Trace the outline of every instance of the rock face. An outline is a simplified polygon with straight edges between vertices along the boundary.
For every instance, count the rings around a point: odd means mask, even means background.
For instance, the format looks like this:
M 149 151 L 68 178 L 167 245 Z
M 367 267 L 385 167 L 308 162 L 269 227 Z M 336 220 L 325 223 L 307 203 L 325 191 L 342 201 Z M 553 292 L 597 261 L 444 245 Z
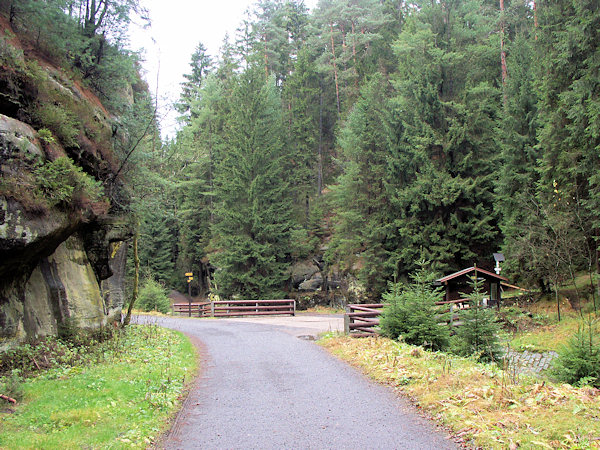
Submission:
M 46 66 L 39 70 L 35 78 L 29 78 L 26 72 L 0 66 L 0 351 L 18 343 L 57 333 L 59 326 L 66 321 L 84 328 L 94 328 L 119 320 L 124 299 L 124 275 L 130 227 L 123 211 L 110 205 L 113 198 L 105 194 L 100 200 L 86 196 L 83 191 L 69 200 L 48 198 L 46 187 L 40 180 L 40 167 L 48 167 L 59 158 L 69 158 L 71 167 L 81 167 L 83 171 L 74 175 L 89 177 L 106 183 L 115 172 L 115 158 L 110 140 L 112 135 L 111 122 L 107 112 L 93 94 L 71 82 L 59 69 Z M 79 112 L 82 125 L 75 142 L 68 145 L 61 141 L 60 124 L 55 124 L 56 130 L 36 118 L 36 109 L 46 104 L 48 95 L 69 99 L 61 108 L 75 107 Z M 119 187 L 112 183 L 110 194 L 124 196 Z M 45 98 L 37 91 L 45 88 Z M 90 131 L 86 124 L 93 124 L 94 129 Z
M 100 217 L 78 211 L 68 211 L 58 208 L 53 208 L 43 214 L 28 212 L 17 199 L 0 194 L 0 351 L 13 344 L 57 333 L 58 325 L 69 318 L 75 324 L 86 328 L 102 326 L 119 319 L 124 298 L 123 289 L 127 244 L 130 234 L 127 222 L 119 217 L 104 216 Z M 2 125 L 12 121 L 0 115 L 0 152 L 5 152 L 7 144 L 15 141 L 17 137 L 14 131 L 9 131 Z M 34 152 L 30 146 L 21 145 L 21 158 L 41 151 L 40 147 Z M 10 129 L 15 129 L 12 122 Z

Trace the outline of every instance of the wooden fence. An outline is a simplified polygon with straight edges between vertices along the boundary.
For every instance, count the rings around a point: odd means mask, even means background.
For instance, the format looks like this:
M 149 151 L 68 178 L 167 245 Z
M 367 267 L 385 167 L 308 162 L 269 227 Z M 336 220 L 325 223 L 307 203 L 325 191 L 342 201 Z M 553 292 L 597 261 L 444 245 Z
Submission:
M 344 329 L 346 334 L 353 337 L 369 337 L 379 335 L 379 317 L 385 304 L 348 304 L 346 308 L 346 312 L 344 316 Z M 440 314 L 449 314 L 445 324 L 454 327 L 462 325 L 459 319 L 458 311 L 469 308 L 469 300 L 465 299 L 436 302 L 436 305 L 441 306 L 446 305 L 446 308 L 440 308 Z
M 172 305 L 174 315 L 175 314 L 182 315 L 186 315 L 190 317 L 207 317 L 211 316 L 211 306 L 210 302 L 204 302 L 200 303 L 177 303 Z
M 384 304 L 348 304 L 346 308 L 346 312 L 344 316 L 344 325 L 345 333 L 354 337 L 361 337 L 374 336 L 378 335 L 379 317 Z
M 190 313 L 189 303 L 178 303 L 173 305 L 173 313 L 180 314 L 197 317 L 229 317 L 252 316 L 283 315 L 295 315 L 296 307 L 295 299 L 284 299 L 282 300 L 242 300 L 218 301 L 202 303 L 192 303 L 192 308 Z

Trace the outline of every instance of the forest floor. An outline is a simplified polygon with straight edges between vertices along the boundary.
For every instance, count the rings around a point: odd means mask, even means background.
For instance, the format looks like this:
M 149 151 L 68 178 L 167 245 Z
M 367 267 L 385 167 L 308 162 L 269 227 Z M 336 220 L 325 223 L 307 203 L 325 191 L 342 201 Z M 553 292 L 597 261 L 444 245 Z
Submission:
M 330 330 L 332 320 L 340 320 L 329 315 L 307 316 L 290 318 L 230 319 L 225 320 L 146 317 L 138 317 L 137 322 L 149 322 L 179 330 L 194 338 L 201 353 L 203 371 L 170 432 L 162 443 L 165 448 L 262 448 L 394 448 L 415 449 L 432 448 L 457 448 L 444 431 L 419 414 L 413 405 L 384 387 L 369 381 L 356 370 L 333 357 L 321 348 L 302 338 Z M 376 405 L 376 414 L 364 412 L 372 409 L 370 405 Z M 302 326 L 293 326 L 296 321 Z

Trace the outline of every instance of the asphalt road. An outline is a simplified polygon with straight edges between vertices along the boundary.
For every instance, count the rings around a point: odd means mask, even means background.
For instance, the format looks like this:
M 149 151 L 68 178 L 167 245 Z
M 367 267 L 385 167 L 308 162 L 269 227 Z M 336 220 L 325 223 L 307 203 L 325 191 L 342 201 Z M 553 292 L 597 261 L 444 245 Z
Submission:
M 306 338 L 321 325 L 295 327 L 284 324 L 258 320 L 149 318 L 140 317 L 137 322 L 151 321 L 184 332 L 194 340 L 203 359 L 201 375 L 189 396 L 171 431 L 162 444 L 165 449 L 437 449 L 456 448 L 443 432 L 435 429 L 432 423 L 417 414 L 414 407 L 382 386 L 372 383 L 356 370 L 335 358 Z

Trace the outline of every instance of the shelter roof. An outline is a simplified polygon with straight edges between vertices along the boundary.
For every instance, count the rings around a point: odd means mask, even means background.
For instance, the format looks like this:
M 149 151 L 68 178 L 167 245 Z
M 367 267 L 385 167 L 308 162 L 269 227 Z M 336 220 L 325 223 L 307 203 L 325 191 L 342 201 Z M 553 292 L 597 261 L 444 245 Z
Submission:
M 493 278 L 507 282 L 508 282 L 508 279 L 502 276 L 498 275 L 494 273 L 478 267 L 474 266 L 467 268 L 449 275 L 443 277 L 436 280 L 436 283 L 444 284 L 448 281 L 461 276 L 467 275 L 471 273 L 476 271 L 485 275 L 489 278 Z

